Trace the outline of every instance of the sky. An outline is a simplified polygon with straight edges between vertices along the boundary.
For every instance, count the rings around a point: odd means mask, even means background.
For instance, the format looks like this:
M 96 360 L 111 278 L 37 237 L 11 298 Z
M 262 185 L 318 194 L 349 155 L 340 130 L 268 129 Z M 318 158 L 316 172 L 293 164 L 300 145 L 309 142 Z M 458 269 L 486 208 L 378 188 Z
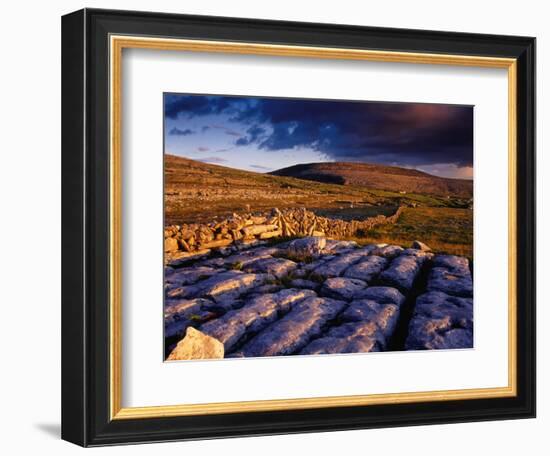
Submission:
M 413 168 L 443 177 L 471 179 L 473 174 L 473 106 L 418 103 L 377 102 L 208 95 L 164 94 L 165 152 L 209 163 L 258 172 L 267 172 L 301 163 L 341 161 L 374 163 Z

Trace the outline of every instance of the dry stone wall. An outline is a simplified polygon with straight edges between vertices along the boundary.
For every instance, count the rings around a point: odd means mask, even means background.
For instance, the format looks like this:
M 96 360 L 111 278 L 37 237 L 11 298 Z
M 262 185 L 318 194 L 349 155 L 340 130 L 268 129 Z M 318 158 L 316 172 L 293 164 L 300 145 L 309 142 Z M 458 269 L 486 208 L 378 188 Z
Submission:
M 281 237 L 306 236 L 325 236 L 331 238 L 342 238 L 354 236 L 359 232 L 368 230 L 378 225 L 396 223 L 404 209 L 400 206 L 393 215 L 389 216 L 380 215 L 359 221 L 354 220 L 348 221 L 333 219 L 318 216 L 314 213 L 305 209 L 290 209 L 282 211 L 276 208 L 272 209 L 269 213 L 261 215 L 249 214 L 240 215 L 236 214 L 222 221 L 208 224 L 191 224 L 166 226 L 164 234 L 166 258 L 171 259 L 175 257 L 183 258 L 197 254 L 206 253 L 212 249 L 218 249 L 236 245 L 244 247 L 258 241 Z

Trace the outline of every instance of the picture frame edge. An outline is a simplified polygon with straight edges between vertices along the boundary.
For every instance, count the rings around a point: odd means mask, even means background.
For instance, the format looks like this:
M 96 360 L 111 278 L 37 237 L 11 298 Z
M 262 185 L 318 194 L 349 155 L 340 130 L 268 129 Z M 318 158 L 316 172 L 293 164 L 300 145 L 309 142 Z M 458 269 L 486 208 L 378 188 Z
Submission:
M 491 39 L 508 43 L 508 50 L 518 61 L 517 176 L 518 214 L 527 218 L 527 223 L 518 228 L 518 317 L 517 321 L 518 349 L 517 365 L 518 394 L 515 398 L 473 400 L 461 411 L 453 401 L 435 405 L 430 402 L 411 404 L 397 404 L 386 419 L 366 419 L 362 414 L 388 406 L 360 406 L 352 413 L 350 408 L 269 412 L 247 412 L 255 418 L 232 414 L 222 416 L 155 418 L 139 420 L 112 420 L 109 384 L 102 382 L 109 367 L 108 332 L 108 272 L 101 268 L 109 261 L 108 236 L 100 232 L 108 214 L 107 162 L 108 152 L 93 133 L 106 132 L 101 117 L 108 105 L 103 95 L 109 79 L 102 68 L 91 64 L 99 55 L 107 61 L 105 37 L 115 32 L 113 23 L 128 18 L 154 18 L 158 23 L 189 20 L 201 24 L 223 20 L 227 28 L 240 21 L 255 22 L 254 19 L 223 18 L 91 9 L 83 9 L 62 17 L 62 438 L 81 446 L 89 446 L 205 438 L 212 438 L 431 424 L 535 417 L 536 387 L 535 308 L 535 255 L 536 237 L 535 214 L 535 38 L 494 35 L 462 34 L 455 32 L 434 32 L 439 39 L 460 37 L 483 42 L 483 50 Z M 427 38 L 430 31 L 276 21 L 256 21 L 280 29 L 286 27 L 310 29 L 317 25 L 328 30 L 333 26 L 340 34 L 355 34 L 398 31 Z M 231 420 L 241 420 L 239 425 L 226 425 Z M 417 409 L 415 416 L 410 411 L 413 406 Z

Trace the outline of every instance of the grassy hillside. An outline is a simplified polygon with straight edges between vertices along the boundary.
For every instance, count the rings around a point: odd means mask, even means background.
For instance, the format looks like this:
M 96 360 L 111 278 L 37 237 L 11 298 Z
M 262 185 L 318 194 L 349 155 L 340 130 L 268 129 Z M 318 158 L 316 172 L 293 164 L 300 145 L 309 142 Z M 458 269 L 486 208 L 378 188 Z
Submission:
M 361 243 L 380 242 L 395 243 L 401 245 L 410 245 L 413 240 L 421 240 L 430 246 L 434 251 L 464 256 L 473 259 L 473 211 L 466 209 L 431 207 L 419 207 L 417 208 L 406 208 L 397 223 L 393 225 L 381 225 L 366 233 L 356 240 Z
M 472 180 L 440 178 L 417 170 L 397 167 L 365 163 L 328 162 L 326 163 L 319 163 L 301 164 L 278 170 L 270 173 L 279 176 L 284 176 L 334 184 L 362 186 L 374 189 L 420 193 L 444 196 L 452 195 L 457 197 L 470 198 L 473 193 Z
M 455 195 L 441 196 L 424 193 L 414 193 L 375 189 L 353 184 L 345 185 L 319 182 L 289 177 L 243 171 L 221 166 L 208 164 L 165 154 L 165 224 L 210 222 L 228 217 L 234 212 L 261 212 L 276 207 L 282 209 L 286 208 L 305 207 L 322 216 L 347 220 L 359 220 L 379 214 L 390 215 L 400 204 L 408 207 L 395 225 L 380 226 L 361 235 L 357 242 L 384 242 L 408 245 L 416 238 L 425 242 L 437 251 L 472 256 L 473 229 L 473 211 L 469 209 L 471 199 Z
M 167 223 L 186 223 L 198 221 L 210 221 L 215 217 L 225 217 L 233 212 L 248 211 L 259 211 L 276 207 L 282 208 L 302 206 L 312 209 L 330 209 L 335 212 L 354 208 L 354 215 L 359 218 L 387 212 L 388 208 L 394 208 L 400 205 L 440 207 L 468 207 L 469 200 L 459 197 L 444 197 L 435 195 L 373 189 L 353 184 L 344 186 L 340 185 L 238 170 L 222 166 L 208 164 L 180 157 L 165 154 L 165 211 Z

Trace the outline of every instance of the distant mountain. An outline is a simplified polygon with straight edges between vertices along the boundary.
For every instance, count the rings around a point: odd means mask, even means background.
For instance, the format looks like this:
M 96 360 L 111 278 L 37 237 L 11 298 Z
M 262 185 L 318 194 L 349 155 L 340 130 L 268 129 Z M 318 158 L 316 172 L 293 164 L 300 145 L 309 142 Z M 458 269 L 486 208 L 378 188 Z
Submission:
M 376 164 L 348 162 L 326 162 L 320 163 L 300 164 L 270 172 L 271 175 L 283 176 L 319 182 L 343 185 L 363 186 L 368 188 L 398 192 L 407 192 L 468 198 L 473 196 L 473 181 L 462 179 L 454 179 L 437 177 L 417 170 Z

